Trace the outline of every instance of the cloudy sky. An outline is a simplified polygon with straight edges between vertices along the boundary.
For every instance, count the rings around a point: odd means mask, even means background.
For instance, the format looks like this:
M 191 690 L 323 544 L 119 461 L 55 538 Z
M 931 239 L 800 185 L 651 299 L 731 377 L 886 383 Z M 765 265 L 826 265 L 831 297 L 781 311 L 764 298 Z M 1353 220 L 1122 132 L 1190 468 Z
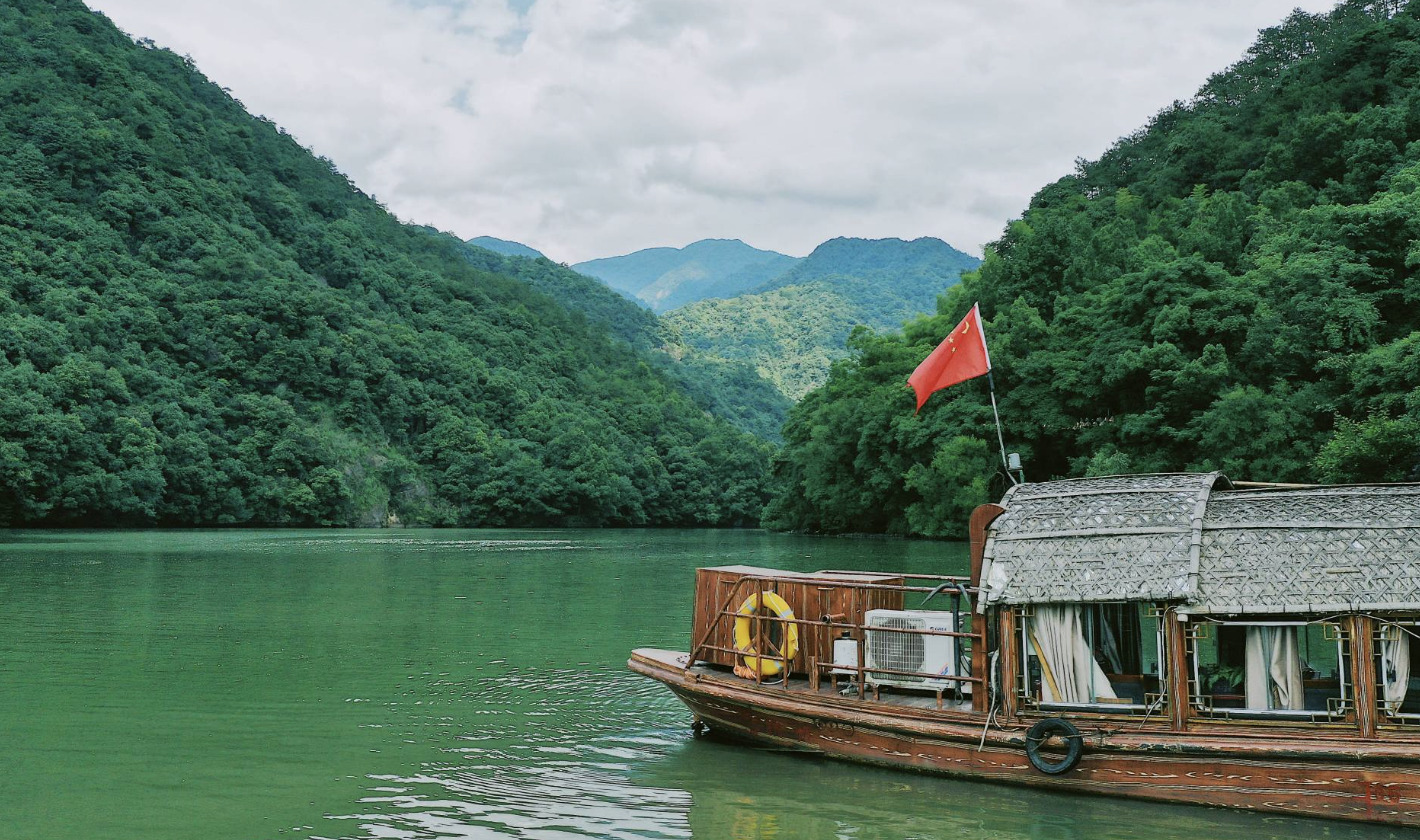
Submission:
M 1317 13 L 1333 5 L 1314 0 L 681 0 L 87 0 L 129 33 L 192 56 L 206 75 L 326 157 L 402 218 L 469 237 L 485 234 L 523 242 L 569 263 L 718 236 L 800 256 L 831 236 L 936 236 L 975 254 L 1023 210 L 1034 191 L 1102 152 L 1175 99 L 1187 99 L 1209 75 L 1240 59 L 1259 29 L 1277 24 L 1296 6 Z

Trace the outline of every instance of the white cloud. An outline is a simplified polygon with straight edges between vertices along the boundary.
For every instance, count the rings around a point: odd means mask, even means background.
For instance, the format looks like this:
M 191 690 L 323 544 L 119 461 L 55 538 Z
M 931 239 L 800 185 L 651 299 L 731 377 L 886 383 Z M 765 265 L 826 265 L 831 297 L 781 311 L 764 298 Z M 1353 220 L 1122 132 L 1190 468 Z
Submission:
M 1071 171 L 1076 157 L 1092 158 L 1242 55 L 1258 29 L 1281 22 L 1296 0 L 902 0 L 889 4 L 820 0 L 688 2 L 653 0 L 89 0 L 128 32 L 193 57 L 204 73 L 335 163 L 403 218 L 470 236 L 487 234 L 525 242 L 558 259 L 574 261 L 710 237 L 732 237 L 798 255 L 831 236 L 937 236 L 973 252 L 996 237 L 1041 186 Z M 1322 12 L 1331 4 L 1306 0 L 1301 7 Z

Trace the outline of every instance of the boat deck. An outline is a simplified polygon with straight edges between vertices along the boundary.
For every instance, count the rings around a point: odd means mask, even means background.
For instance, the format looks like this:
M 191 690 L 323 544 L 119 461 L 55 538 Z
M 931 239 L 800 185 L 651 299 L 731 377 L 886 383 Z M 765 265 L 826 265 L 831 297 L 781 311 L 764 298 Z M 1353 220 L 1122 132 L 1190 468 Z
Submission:
M 969 693 L 954 698 L 952 689 L 948 688 L 941 695 L 940 706 L 936 690 L 917 690 L 886 685 L 876 686 L 869 684 L 860 692 L 859 687 L 849 676 L 839 675 L 836 682 L 825 676 L 816 691 L 806 675 L 796 673 L 786 682 L 776 678 L 764 680 L 756 687 L 761 690 L 778 691 L 800 696 L 816 696 L 822 699 L 845 704 L 860 702 L 887 705 L 892 707 L 951 712 L 972 712 L 972 699 Z M 687 656 L 684 652 L 641 649 L 636 654 L 684 670 L 692 679 L 713 681 L 746 688 L 756 685 L 753 680 L 737 676 L 728 667 L 702 662 L 687 667 Z
M 771 690 L 779 689 L 792 694 L 815 694 L 827 698 L 840 698 L 845 701 L 861 700 L 913 708 L 954 711 L 971 711 L 971 696 L 967 694 L 956 700 L 951 689 L 943 691 L 940 705 L 935 690 L 918 690 L 896 686 L 867 684 L 860 693 L 860 686 L 848 676 L 839 676 L 836 685 L 829 678 L 822 679 L 816 693 L 807 676 L 796 674 L 785 683 L 777 678 L 762 681 L 759 687 Z M 750 683 L 754 681 L 734 675 L 731 669 L 701 662 L 688 669 L 691 673 L 706 677 Z

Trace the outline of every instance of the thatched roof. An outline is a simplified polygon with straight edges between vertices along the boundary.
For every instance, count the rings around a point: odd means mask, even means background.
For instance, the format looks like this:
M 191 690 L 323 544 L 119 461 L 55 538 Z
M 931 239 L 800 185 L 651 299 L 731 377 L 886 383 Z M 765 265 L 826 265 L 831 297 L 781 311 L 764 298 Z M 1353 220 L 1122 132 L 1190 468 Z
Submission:
M 1291 489 L 1233 490 L 1225 477 L 1214 473 L 1110 477 L 1019 485 L 1001 500 L 1006 511 L 990 526 L 982 578 L 989 603 L 1070 603 L 1144 600 L 1183 603 L 1192 613 L 1311 613 L 1339 611 L 1420 609 L 1420 485 L 1350 486 Z

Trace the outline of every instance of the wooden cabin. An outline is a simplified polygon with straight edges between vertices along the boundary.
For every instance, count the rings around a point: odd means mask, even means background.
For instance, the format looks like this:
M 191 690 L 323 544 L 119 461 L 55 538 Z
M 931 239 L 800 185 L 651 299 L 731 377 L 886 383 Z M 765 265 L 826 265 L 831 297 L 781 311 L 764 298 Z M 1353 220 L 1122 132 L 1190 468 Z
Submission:
M 1412 669 L 1410 640 L 1420 629 L 1420 485 L 1234 489 L 1221 474 L 1117 477 L 1019 485 L 1007 493 L 984 538 L 977 609 L 999 615 L 999 629 L 1012 640 L 1000 646 L 1010 666 L 1001 674 L 1003 706 L 1008 715 L 1035 709 L 1105 714 L 1167 714 L 1179 731 L 1194 723 L 1287 723 L 1373 736 L 1380 728 L 1420 723 L 1420 668 Z

